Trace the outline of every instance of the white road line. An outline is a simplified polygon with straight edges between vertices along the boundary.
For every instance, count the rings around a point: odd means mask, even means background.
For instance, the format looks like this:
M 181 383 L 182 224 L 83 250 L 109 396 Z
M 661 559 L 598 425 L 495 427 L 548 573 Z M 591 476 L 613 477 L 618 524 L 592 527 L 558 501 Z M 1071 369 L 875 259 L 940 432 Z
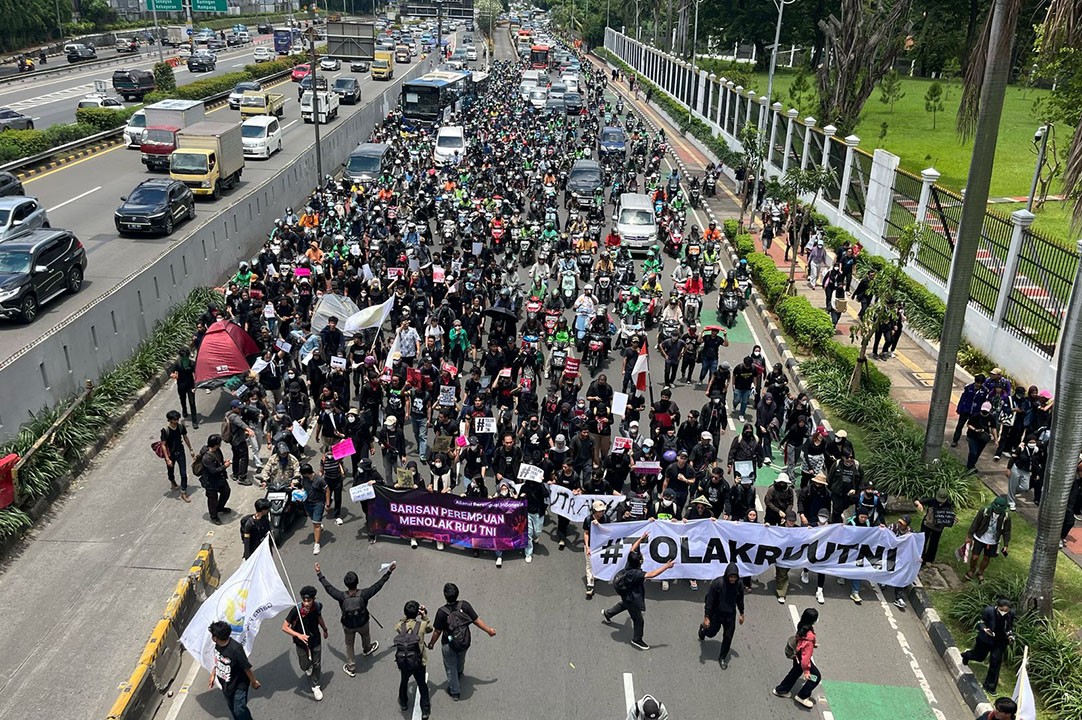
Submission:
M 623 675 L 623 680 L 625 703 L 625 712 L 629 712 L 635 703 L 635 694 L 632 674 L 624 672 Z
M 795 605 L 790 603 L 788 607 L 792 623 L 795 629 L 798 625 L 800 616 Z
M 412 716 L 412 720 L 421 720 L 422 714 L 422 710 L 420 704 L 420 693 L 418 688 L 415 694 Z M 426 671 L 425 678 L 426 684 L 428 680 L 428 675 Z
M 241 63 L 236 63 L 229 66 L 230 67 L 238 67 L 242 66 L 246 64 L 245 62 L 239 62 Z
M 176 695 L 174 700 L 171 705 L 167 714 L 165 715 L 164 720 L 175 720 L 179 715 L 183 705 L 189 694 L 190 687 L 194 682 L 201 667 L 198 663 L 193 662 L 191 667 Z
M 938 707 L 938 702 L 924 673 L 911 649 L 907 639 L 899 627 L 890 605 L 886 600 L 882 589 L 878 584 L 872 583 L 876 596 L 889 624 L 896 634 L 896 639 L 930 707 L 938 720 L 945 720 L 945 715 Z
M 283 132 L 293 125 L 300 121 L 296 119 L 295 119 L 282 126 L 282 130 Z
M 52 212 L 80 199 L 101 189 L 102 186 L 98 186 L 79 195 L 69 199 L 52 207 L 47 209 L 47 212 Z

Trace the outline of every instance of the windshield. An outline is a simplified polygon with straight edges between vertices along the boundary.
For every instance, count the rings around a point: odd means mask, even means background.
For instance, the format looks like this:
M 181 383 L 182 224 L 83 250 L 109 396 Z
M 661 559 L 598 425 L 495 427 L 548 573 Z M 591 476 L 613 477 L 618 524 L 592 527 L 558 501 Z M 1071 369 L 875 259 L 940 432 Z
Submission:
M 347 165 L 347 171 L 352 174 L 368 173 L 372 174 L 376 174 L 380 169 L 381 162 L 379 156 L 369 155 L 351 155 Z
M 547 98 L 548 94 L 547 89 L 543 88 L 531 90 L 530 98 L 531 100 L 538 99 L 543 99 Z
M 598 170 L 591 168 L 585 169 L 574 170 L 570 173 L 569 182 L 579 186 L 598 186 L 602 184 L 602 178 Z
M 426 117 L 427 116 L 433 116 L 440 111 L 439 100 L 439 96 L 437 92 L 426 92 L 422 93 L 412 92 L 406 92 L 404 96 L 403 111 L 405 116 L 409 117 L 416 116 Z
M 141 114 L 134 114 L 129 120 L 128 126 L 136 128 L 142 128 L 146 126 L 146 119 L 145 115 Z
M 386 60 L 376 59 L 372 61 L 372 67 L 377 68 L 387 68 L 388 64 Z
M 171 172 L 181 174 L 205 174 L 207 171 L 207 156 L 199 154 L 190 153 L 174 152 L 170 157 L 170 168 Z
M 127 203 L 131 205 L 144 205 L 155 206 L 160 204 L 164 201 L 165 191 L 160 188 L 151 188 L 144 187 L 140 188 L 136 188 L 129 197 Z
M 30 272 L 31 255 L 27 252 L 5 251 L 0 250 L 0 273 L 24 274 Z
M 611 130 L 609 131 L 604 131 L 601 137 L 601 141 L 605 143 L 621 143 L 625 142 L 624 134 L 618 130 Z
M 265 136 L 266 126 L 257 124 L 244 124 L 242 127 L 242 137 L 252 139 L 261 139 Z
M 353 78 L 340 78 L 335 81 L 334 87 L 339 90 L 351 90 L 353 87 Z
M 461 136 L 451 135 L 441 135 L 437 140 L 437 147 L 448 149 L 460 149 L 464 147 L 464 140 Z
M 143 142 L 149 144 L 174 145 L 174 136 L 171 131 L 156 129 L 151 129 L 146 131 Z
M 240 101 L 240 104 L 245 107 L 265 107 L 265 95 L 243 95 Z
M 642 209 L 626 209 L 620 212 L 619 223 L 623 225 L 642 226 L 649 226 L 655 224 L 654 216 L 652 212 Z

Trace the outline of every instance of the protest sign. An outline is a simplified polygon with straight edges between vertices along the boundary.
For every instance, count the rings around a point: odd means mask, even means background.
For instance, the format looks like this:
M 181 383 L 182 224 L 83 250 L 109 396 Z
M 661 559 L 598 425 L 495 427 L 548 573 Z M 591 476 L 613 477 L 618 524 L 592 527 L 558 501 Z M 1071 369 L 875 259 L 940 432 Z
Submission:
M 505 550 L 520 549 L 526 547 L 526 500 L 516 499 L 471 499 L 448 493 L 432 493 L 416 490 L 394 490 L 376 485 L 376 494 L 367 514 L 368 530 L 371 534 L 445 542 L 459 547 L 483 550 Z
M 374 485 L 365 484 L 357 485 L 350 488 L 350 499 L 354 502 L 360 502 L 373 499 L 375 495 Z
M 356 453 L 355 447 L 352 438 L 347 438 L 337 443 L 331 448 L 332 452 L 332 457 L 336 460 L 340 460 Z

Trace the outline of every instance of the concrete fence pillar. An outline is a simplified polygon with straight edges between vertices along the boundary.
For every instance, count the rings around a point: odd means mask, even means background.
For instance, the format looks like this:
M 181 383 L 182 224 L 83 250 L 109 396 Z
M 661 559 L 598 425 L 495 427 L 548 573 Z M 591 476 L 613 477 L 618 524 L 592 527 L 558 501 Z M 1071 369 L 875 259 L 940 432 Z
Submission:
M 790 159 L 790 155 L 792 150 L 792 143 L 794 124 L 799 113 L 798 110 L 791 108 L 787 113 L 786 132 L 781 171 L 783 175 L 788 171 Z
M 830 167 L 830 149 L 832 140 L 838 129 L 832 125 L 828 125 L 823 129 L 824 135 L 823 151 L 821 161 L 821 166 L 824 170 Z
M 741 113 L 740 110 L 744 89 L 742 85 L 737 85 L 733 90 L 732 94 L 733 98 L 732 135 L 738 139 L 741 127 L 740 120 Z
M 809 116 L 804 119 L 804 144 L 802 153 L 800 169 L 803 170 L 807 169 L 810 156 L 811 138 L 816 122 L 816 118 Z
M 838 207 L 839 213 L 844 214 L 851 180 L 856 148 L 859 145 L 860 139 L 857 135 L 851 135 L 844 138 L 846 149 L 842 179 L 839 189 Z
M 732 99 L 734 92 L 734 85 L 732 80 L 724 80 L 723 83 L 724 88 L 723 92 L 724 106 L 724 111 L 722 123 L 723 130 L 729 133 L 730 136 L 736 136 L 730 127 L 732 115 Z
M 777 134 L 779 120 L 784 106 L 780 102 L 776 102 L 771 106 L 769 115 L 770 121 L 770 130 L 768 152 L 767 157 L 769 162 L 772 162 L 773 152 L 775 145 Z
M 938 171 L 933 168 L 927 168 L 921 171 L 921 175 L 922 183 L 915 216 L 916 223 L 922 225 L 926 224 L 928 206 L 930 201 L 931 193 L 933 185 L 937 182 L 941 175 Z
M 696 96 L 696 107 L 698 114 L 702 117 L 707 115 L 709 109 L 708 96 L 707 73 L 701 69 L 697 71 L 698 73 L 698 90 Z
M 747 97 L 746 110 L 743 125 L 746 125 L 750 123 L 750 118 L 753 104 L 756 102 L 756 92 L 752 89 L 748 89 L 746 92 Z
M 1020 209 L 1011 213 L 1011 219 L 1013 226 L 1007 257 L 1004 266 L 993 316 L 993 323 L 995 327 L 1001 327 L 1009 298 L 1014 287 L 1018 269 L 1021 247 L 1025 237 L 1026 231 L 1033 223 L 1035 219 L 1034 214 L 1024 209 Z

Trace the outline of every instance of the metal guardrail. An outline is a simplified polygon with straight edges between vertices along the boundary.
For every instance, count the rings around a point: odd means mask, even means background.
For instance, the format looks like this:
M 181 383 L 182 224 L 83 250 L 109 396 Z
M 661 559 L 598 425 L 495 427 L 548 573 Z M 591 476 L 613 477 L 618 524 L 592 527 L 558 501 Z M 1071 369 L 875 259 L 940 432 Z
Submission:
M 8 85 L 68 74 L 89 69 L 103 68 L 143 61 L 157 56 L 157 50 L 152 53 L 127 54 L 120 56 L 67 64 L 54 67 L 46 68 L 0 77 L 0 86 Z M 65 56 L 57 56 L 65 62 Z
M 101 141 L 122 135 L 125 129 L 124 125 L 108 130 L 46 150 L 40 153 L 0 165 L 0 171 L 14 172 L 49 159 L 55 156 L 80 150 Z M 262 86 L 266 87 L 267 83 L 289 77 L 292 69 L 286 69 L 259 79 Z M 203 99 L 204 104 L 208 106 L 228 100 L 231 89 L 207 97 Z

